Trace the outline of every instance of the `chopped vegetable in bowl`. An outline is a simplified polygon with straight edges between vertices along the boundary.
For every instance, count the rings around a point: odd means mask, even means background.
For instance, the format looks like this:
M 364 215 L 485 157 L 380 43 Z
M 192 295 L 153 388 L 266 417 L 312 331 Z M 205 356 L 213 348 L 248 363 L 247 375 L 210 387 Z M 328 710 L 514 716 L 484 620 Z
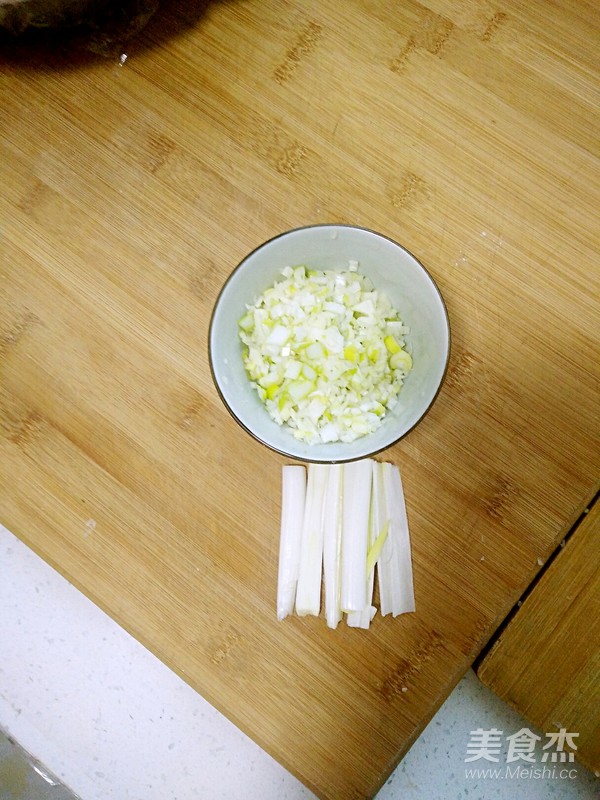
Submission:
M 380 425 L 387 410 L 394 407 L 404 380 L 412 367 L 412 358 L 405 346 L 405 337 L 409 331 L 386 295 L 375 288 L 369 278 L 359 273 L 357 261 L 350 261 L 347 270 L 308 270 L 304 265 L 281 269 L 282 278 L 262 294 L 255 303 L 246 306 L 246 312 L 239 321 L 239 335 L 244 346 L 243 360 L 246 371 L 272 419 L 279 424 L 289 426 L 296 438 L 309 444 L 352 441 L 375 430 Z

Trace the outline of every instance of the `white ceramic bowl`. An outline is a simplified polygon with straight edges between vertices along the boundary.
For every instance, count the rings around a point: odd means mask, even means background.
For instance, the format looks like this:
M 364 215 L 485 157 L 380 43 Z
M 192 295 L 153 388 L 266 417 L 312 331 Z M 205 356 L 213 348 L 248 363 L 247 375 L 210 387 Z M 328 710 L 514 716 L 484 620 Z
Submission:
M 369 457 L 391 446 L 413 429 L 433 403 L 442 384 L 449 357 L 450 331 L 447 311 L 439 290 L 430 275 L 417 259 L 401 246 L 388 238 L 370 230 L 353 226 L 327 224 L 303 227 L 286 232 L 266 242 L 250 253 L 229 276 L 218 297 L 211 318 L 209 336 L 209 359 L 215 385 L 227 409 L 245 430 L 268 447 L 293 459 L 308 462 L 343 462 Z M 387 412 L 382 423 L 377 430 L 350 443 L 331 443 L 310 445 L 295 439 L 289 428 L 274 423 L 251 385 L 242 361 L 242 347 L 238 334 L 238 321 L 244 314 L 246 304 L 255 302 L 261 294 L 277 280 L 283 267 L 303 264 L 313 269 L 346 269 L 351 259 L 359 261 L 359 271 L 370 278 L 377 289 L 386 292 L 410 332 L 406 338 L 406 349 L 413 355 L 413 368 L 407 376 L 394 409 Z

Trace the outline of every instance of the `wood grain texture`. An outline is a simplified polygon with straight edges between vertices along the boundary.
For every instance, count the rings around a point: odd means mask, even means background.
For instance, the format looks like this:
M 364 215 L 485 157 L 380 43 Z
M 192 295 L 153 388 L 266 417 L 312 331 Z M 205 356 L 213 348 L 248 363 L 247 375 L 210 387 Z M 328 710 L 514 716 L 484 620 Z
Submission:
M 0 519 L 324 799 L 370 798 L 399 761 L 588 501 L 598 482 L 600 272 L 597 17 L 593 3 L 500 2 L 355 0 L 348 3 L 215 0 L 205 4 L 169 3 L 127 50 L 127 60 L 53 64 L 5 59 L 0 72 Z M 317 222 L 348 222 L 373 228 L 401 242 L 427 266 L 444 294 L 452 323 L 452 351 L 448 377 L 436 404 L 419 427 L 384 456 L 402 467 L 412 534 L 417 614 L 376 620 L 371 631 L 327 630 L 322 619 L 275 620 L 281 457 L 266 451 L 239 429 L 221 405 L 209 377 L 207 323 L 220 286 L 241 258 L 265 239 L 290 227 Z
M 576 758 L 597 774 L 600 770 L 600 568 L 598 560 L 600 549 L 600 506 L 597 501 L 534 588 L 514 617 L 500 635 L 476 672 L 482 682 L 513 706 L 528 720 L 544 732 L 558 731 L 562 728 L 575 733 Z

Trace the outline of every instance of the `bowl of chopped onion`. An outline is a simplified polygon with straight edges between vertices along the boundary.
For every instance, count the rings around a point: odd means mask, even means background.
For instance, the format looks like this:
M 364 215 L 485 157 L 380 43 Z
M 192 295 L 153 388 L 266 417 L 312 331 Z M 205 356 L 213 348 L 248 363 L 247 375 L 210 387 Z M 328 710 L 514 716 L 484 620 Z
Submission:
M 443 382 L 449 357 L 450 333 L 448 314 L 440 292 L 429 272 L 409 251 L 386 236 L 365 228 L 338 224 L 319 224 L 286 231 L 255 248 L 233 271 L 220 291 L 211 316 L 209 335 L 209 360 L 214 383 L 223 403 L 241 427 L 263 444 L 287 457 L 306 462 L 340 463 L 369 457 L 390 447 L 412 430 L 431 407 Z

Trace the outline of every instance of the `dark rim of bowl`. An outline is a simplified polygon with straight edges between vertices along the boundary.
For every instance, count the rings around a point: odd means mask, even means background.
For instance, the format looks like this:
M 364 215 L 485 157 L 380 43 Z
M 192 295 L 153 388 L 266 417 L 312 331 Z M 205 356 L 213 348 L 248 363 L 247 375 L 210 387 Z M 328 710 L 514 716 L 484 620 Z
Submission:
M 272 451 L 296 461 L 308 463 L 345 463 L 372 457 L 391 448 L 407 436 L 423 419 L 432 407 L 440 392 L 448 371 L 452 340 L 450 320 L 445 300 L 436 282 L 429 271 L 413 253 L 390 237 L 372 229 L 347 223 L 317 223 L 294 228 L 277 234 L 261 243 L 246 255 L 235 267 L 225 281 L 219 292 L 211 313 L 208 331 L 208 360 L 214 386 L 224 406 L 239 426 L 255 440 Z M 444 368 L 437 388 L 430 402 L 413 424 L 397 438 L 384 446 L 360 456 L 333 459 L 302 457 L 297 456 L 266 441 L 241 421 L 227 401 L 220 387 L 213 364 L 212 349 L 211 345 L 214 321 L 217 309 L 227 286 L 235 275 L 254 254 L 278 239 L 312 228 L 346 228 L 364 232 L 385 240 L 407 253 L 420 267 L 429 279 L 440 300 L 444 314 L 448 336 L 448 344 Z

